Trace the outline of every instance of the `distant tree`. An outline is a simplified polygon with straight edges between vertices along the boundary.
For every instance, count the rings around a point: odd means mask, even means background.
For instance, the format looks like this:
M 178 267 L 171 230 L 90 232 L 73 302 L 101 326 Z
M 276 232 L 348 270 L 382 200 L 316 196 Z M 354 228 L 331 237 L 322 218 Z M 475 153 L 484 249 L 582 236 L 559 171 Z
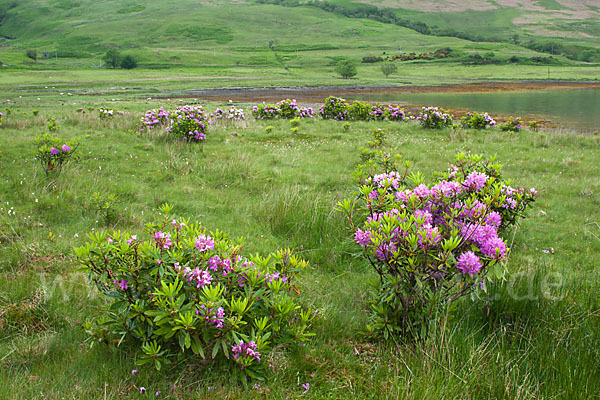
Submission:
M 29 49 L 27 50 L 26 51 L 26 56 L 31 59 L 37 61 L 37 50 L 33 49 Z
M 351 59 L 345 59 L 337 62 L 335 68 L 335 72 L 342 76 L 342 78 L 347 79 L 353 77 L 357 75 L 357 69 L 355 60 Z
M 120 63 L 120 67 L 124 69 L 133 69 L 137 67 L 137 63 L 136 59 L 132 56 L 131 55 L 127 55 L 122 58 L 122 59 Z
M 119 51 L 115 48 L 110 48 L 106 53 L 103 58 L 103 60 L 108 67 L 112 68 L 116 68 L 120 66 L 121 56 Z
M 384 74 L 386 78 L 390 75 L 396 73 L 398 69 L 396 64 L 395 64 L 392 62 L 385 62 L 385 63 L 381 65 L 381 70 L 383 74 Z

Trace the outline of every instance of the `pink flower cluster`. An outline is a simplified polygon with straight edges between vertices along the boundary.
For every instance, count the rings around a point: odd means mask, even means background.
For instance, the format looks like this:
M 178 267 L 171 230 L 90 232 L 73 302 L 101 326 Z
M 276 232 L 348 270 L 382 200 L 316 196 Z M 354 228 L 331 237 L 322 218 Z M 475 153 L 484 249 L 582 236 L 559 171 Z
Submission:
M 214 248 L 215 242 L 209 235 L 201 234 L 196 238 L 195 243 L 195 248 L 200 252 L 205 252 L 209 250 L 213 250 Z
M 204 319 L 207 323 L 211 324 L 216 328 L 223 328 L 224 320 L 224 311 L 223 307 L 206 307 L 205 305 L 201 305 L 196 311 L 196 315 Z
M 246 343 L 244 341 L 240 340 L 239 344 L 232 345 L 232 354 L 235 360 L 239 362 L 241 357 L 242 358 L 248 357 L 260 362 L 260 353 L 257 349 L 257 344 L 253 341 Z
M 157 231 L 153 236 L 156 242 L 157 246 L 158 247 L 162 249 L 168 250 L 172 244 L 172 243 L 170 239 L 170 233 L 166 233 L 161 231 Z
M 226 258 L 227 259 L 221 259 L 217 254 L 208 260 L 208 268 L 215 272 L 223 271 L 221 273 L 223 277 L 226 277 L 232 270 L 231 260 Z
M 354 240 L 363 248 L 373 250 L 376 258 L 383 262 L 388 262 L 399 249 L 404 249 L 409 252 L 413 251 L 409 241 L 411 236 L 415 237 L 418 248 L 425 253 L 441 251 L 442 238 L 447 237 L 453 231 L 459 230 L 461 244 L 456 251 L 460 254 L 456 267 L 471 278 L 478 273 L 484 263 L 493 260 L 504 260 L 507 250 L 506 244 L 498 235 L 498 230 L 502 224 L 502 216 L 497 212 L 490 209 L 475 197 L 484 190 L 489 180 L 488 176 L 482 172 L 474 171 L 469 173 L 464 181 L 442 181 L 429 187 L 424 184 L 419 184 L 411 190 L 404 188 L 401 176 L 395 172 L 376 175 L 367 181 L 378 188 L 369 193 L 367 204 L 372 203 L 376 197 L 373 193 L 380 195 L 379 190 L 383 190 L 383 195 L 392 195 L 395 200 L 394 207 L 383 212 L 371 211 L 363 228 L 355 231 Z M 459 253 L 462 249 L 471 248 L 471 245 L 478 249 L 477 253 Z M 505 187 L 505 195 L 513 195 L 509 187 Z M 384 238 L 375 242 L 379 244 L 374 248 L 375 237 Z M 378 204 L 373 202 L 370 208 Z M 389 224 L 392 228 L 383 228 Z M 485 256 L 485 262 L 480 259 Z
M 212 282 L 213 278 L 209 271 L 201 269 L 198 267 L 192 270 L 191 268 L 187 267 L 183 270 L 183 274 L 187 279 L 188 283 L 195 284 L 197 288 L 202 288 L 208 285 Z
M 50 152 L 51 155 L 58 155 L 60 152 L 61 151 L 65 153 L 67 153 L 71 151 L 71 147 L 66 144 L 62 144 L 60 151 L 59 149 L 55 147 L 51 147 Z

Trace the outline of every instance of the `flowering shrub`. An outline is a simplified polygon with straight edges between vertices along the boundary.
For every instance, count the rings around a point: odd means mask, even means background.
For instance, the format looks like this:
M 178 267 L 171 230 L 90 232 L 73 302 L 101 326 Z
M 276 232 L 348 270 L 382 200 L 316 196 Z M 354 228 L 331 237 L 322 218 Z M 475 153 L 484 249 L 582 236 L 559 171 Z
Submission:
M 98 109 L 100 119 L 109 119 L 113 118 L 118 115 L 122 116 L 126 114 L 124 111 L 116 111 L 107 107 L 103 106 Z
M 486 113 L 476 113 L 468 112 L 465 116 L 461 118 L 462 126 L 465 128 L 479 129 L 484 129 L 487 127 L 492 127 L 496 126 L 496 121 L 490 116 Z
M 389 105 L 387 109 L 386 111 L 385 109 L 385 118 L 386 118 L 390 121 L 405 121 L 406 119 L 406 114 L 404 110 L 398 107 L 393 106 Z
M 4 113 L 0 112 L 0 126 L 2 124 L 3 114 Z
M 227 113 L 223 109 L 217 108 L 210 116 L 216 120 L 231 121 L 242 121 L 246 119 L 245 114 L 243 109 L 236 108 L 233 104 Z
M 299 107 L 295 99 L 291 100 L 289 99 L 285 99 L 274 105 L 272 104 L 262 104 L 264 105 L 253 106 L 253 114 L 256 119 L 269 119 L 282 118 L 286 119 L 301 118 L 314 118 L 314 113 L 312 108 Z
M 212 122 L 205 113 L 202 106 L 193 106 L 187 105 L 179 107 L 174 111 L 169 114 L 169 120 L 170 126 L 166 128 L 166 129 L 170 136 L 196 142 L 200 142 L 206 139 L 206 132 L 207 128 Z
M 55 137 L 51 134 L 44 134 L 36 137 L 35 140 L 37 145 L 37 149 L 35 159 L 39 161 L 46 175 L 49 176 L 51 172 L 57 175 L 62 171 L 63 166 L 77 159 L 79 155 L 75 151 L 80 143 L 76 140 L 65 142 Z
M 153 364 L 158 370 L 165 364 L 180 360 L 208 359 L 221 364 L 238 365 L 243 372 L 242 379 L 263 376 L 265 367 L 262 359 L 272 346 L 298 343 L 308 340 L 313 334 L 308 331 L 312 318 L 310 310 L 304 310 L 297 303 L 294 284 L 296 276 L 306 267 L 306 263 L 285 249 L 261 258 L 258 254 L 247 259 L 241 255 L 241 246 L 219 231 L 209 233 L 197 223 L 169 218 L 170 206 L 164 205 L 161 209 L 165 217 L 162 222 L 147 225 L 147 234 L 138 236 L 115 232 L 90 233 L 87 245 L 73 249 L 79 262 L 100 291 L 111 299 L 111 303 L 101 316 L 94 321 L 86 323 L 86 330 L 97 339 L 106 343 L 127 342 L 141 345 L 142 353 L 138 358 L 137 365 Z
M 437 107 L 423 107 L 421 113 L 416 119 L 423 127 L 431 129 L 439 129 L 451 126 L 453 121 L 452 120 L 452 116 L 444 110 Z
M 309 107 L 307 108 L 298 106 L 295 99 L 285 99 L 276 104 L 280 111 L 279 117 L 287 119 L 300 118 L 314 118 L 314 114 L 313 109 Z
M 326 99 L 324 104 L 320 107 L 319 111 L 319 115 L 324 119 L 347 120 L 350 118 L 349 113 L 348 106 L 344 99 L 331 96 Z
M 502 278 L 509 249 L 503 237 L 504 232 L 519 219 L 536 196 L 535 190 L 513 189 L 500 175 L 501 166 L 480 156 L 460 154 L 448 172 L 439 174 L 437 181 L 429 185 L 424 183 L 421 174 L 408 174 L 409 164 L 400 172 L 394 162 L 381 163 L 383 170 L 376 174 L 369 168 L 360 168 L 358 206 L 365 220 L 354 221 L 356 203 L 348 200 L 338 204 L 338 209 L 348 215 L 357 245 L 380 277 L 370 301 L 370 322 L 367 326 L 367 334 L 387 339 L 400 335 L 416 338 L 426 336 L 430 323 L 434 323 L 452 302 L 474 290 L 485 289 L 486 280 Z
M 370 115 L 372 120 L 383 121 L 386 117 L 386 111 L 385 106 L 381 105 L 375 105 L 371 106 L 371 111 Z
M 509 120 L 504 123 L 499 125 L 500 129 L 503 131 L 516 132 L 520 131 L 523 127 L 522 123 L 519 117 L 515 117 L 517 118 L 510 118 Z
M 274 119 L 278 117 L 280 113 L 280 110 L 278 106 L 271 104 L 264 104 L 258 105 L 253 106 L 252 113 L 255 119 L 263 120 Z
M 144 115 L 141 119 L 141 124 L 140 131 L 152 129 L 152 128 L 165 125 L 169 120 L 169 114 L 162 106 L 158 110 L 154 109 L 146 111 Z

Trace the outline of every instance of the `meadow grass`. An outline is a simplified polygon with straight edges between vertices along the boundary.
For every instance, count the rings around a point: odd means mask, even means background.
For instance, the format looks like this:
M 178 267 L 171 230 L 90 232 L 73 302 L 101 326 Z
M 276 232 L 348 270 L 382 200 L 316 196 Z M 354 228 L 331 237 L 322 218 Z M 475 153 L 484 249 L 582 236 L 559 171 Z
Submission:
M 130 113 L 112 120 L 99 120 L 96 110 L 82 114 L 75 110 L 105 104 L 107 98 L 78 94 L 66 98 L 53 95 L 38 100 L 30 94 L 18 99 L 6 92 L 13 99 L 0 131 L 0 398 L 138 398 L 140 385 L 148 389 L 148 398 L 161 389 L 160 398 L 460 398 L 464 399 L 501 398 L 595 398 L 599 393 L 600 319 L 598 260 L 600 253 L 600 188 L 600 137 L 569 132 L 505 133 L 498 131 L 426 131 L 412 123 L 352 122 L 348 132 L 336 121 L 302 120 L 297 133 L 292 133 L 290 121 L 246 121 L 245 126 L 221 125 L 211 128 L 203 145 L 174 142 L 154 133 L 138 133 L 138 121 L 146 108 L 173 107 L 180 101 L 133 100 L 114 102 L 113 107 Z M 179 364 L 159 373 L 148 368 L 133 376 L 135 348 L 93 345 L 82 329 L 82 322 L 98 315 L 105 302 L 78 271 L 70 248 L 84 243 L 88 232 L 112 228 L 137 234 L 158 215 L 157 207 L 166 201 L 173 205 L 175 214 L 203 222 L 203 226 L 245 238 L 246 253 L 264 252 L 289 247 L 311 262 L 299 286 L 302 303 L 316 311 L 315 339 L 299 348 L 277 349 L 265 357 L 271 371 L 268 380 L 253 389 L 232 381 L 228 373 L 207 363 Z M 333 210 L 337 201 L 353 196 L 352 170 L 359 160 L 358 153 L 376 127 L 386 130 L 391 147 L 431 179 L 431 171 L 445 169 L 459 151 L 497 155 L 513 184 L 538 188 L 539 198 L 515 234 L 507 281 L 492 287 L 484 298 L 462 300 L 454 317 L 445 319 L 426 342 L 407 344 L 388 344 L 367 341 L 359 334 L 368 318 L 364 300 L 374 273 L 358 255 L 343 217 Z M 34 136 L 44 131 L 49 117 L 57 118 L 60 138 L 81 138 L 81 161 L 68 166 L 57 179 L 47 179 L 34 158 Z M 93 192 L 116 195 L 115 212 L 108 222 L 94 206 Z M 302 396 L 304 382 L 311 382 L 310 390 Z

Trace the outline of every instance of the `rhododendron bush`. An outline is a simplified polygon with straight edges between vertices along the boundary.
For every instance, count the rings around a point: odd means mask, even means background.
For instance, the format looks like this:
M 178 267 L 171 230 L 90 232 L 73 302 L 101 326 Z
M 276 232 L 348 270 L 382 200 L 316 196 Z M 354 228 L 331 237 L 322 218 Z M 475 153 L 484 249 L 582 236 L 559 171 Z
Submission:
M 38 135 L 35 139 L 37 147 L 35 158 L 40 164 L 47 176 L 53 174 L 58 176 L 61 172 L 63 167 L 69 163 L 78 159 L 80 155 L 76 150 L 79 145 L 79 140 L 64 141 L 56 137 L 49 133 L 49 134 Z
M 478 113 L 468 112 L 465 116 L 461 118 L 461 122 L 463 127 L 467 128 L 480 129 L 484 129 L 487 127 L 492 127 L 496 126 L 496 121 L 487 113 Z
M 444 110 L 437 107 L 423 107 L 419 115 L 416 119 L 417 121 L 422 127 L 430 129 L 440 129 L 452 126 L 453 120 L 452 115 Z
M 264 357 L 272 346 L 306 341 L 313 334 L 308 331 L 312 319 L 311 312 L 300 307 L 297 299 L 299 292 L 294 286 L 296 277 L 306 266 L 306 262 L 285 250 L 263 257 L 257 255 L 247 258 L 242 255 L 240 244 L 231 240 L 222 232 L 208 232 L 197 223 L 168 217 L 171 208 L 165 204 L 161 210 L 165 216 L 163 221 L 157 224 L 148 224 L 146 235 L 131 235 L 118 232 L 91 233 L 87 244 L 74 250 L 79 262 L 100 291 L 111 299 L 109 306 L 99 318 L 86 324 L 86 330 L 97 339 L 106 343 L 127 342 L 140 344 L 143 352 L 138 358 L 137 365 L 152 364 L 157 368 L 177 360 L 209 359 L 221 364 L 237 364 L 243 372 L 242 377 L 260 378 L 264 373 Z
M 386 339 L 399 335 L 415 338 L 425 336 L 430 328 L 455 300 L 473 291 L 485 290 L 487 281 L 504 277 L 509 248 L 505 236 L 534 199 L 536 193 L 534 189 L 514 188 L 501 176 L 501 166 L 492 160 L 486 160 L 481 156 L 460 154 L 447 172 L 437 174 L 437 178 L 430 184 L 426 184 L 421 174 L 408 172 L 409 164 L 401 172 L 388 155 L 379 151 L 381 161 L 378 165 L 376 156 L 356 171 L 360 186 L 357 201 L 347 200 L 338 204 L 338 209 L 349 217 L 356 242 L 379 276 L 370 304 L 371 318 L 366 330 L 369 335 L 382 336 Z M 379 165 L 385 168 L 376 174 L 373 167 Z
M 203 142 L 206 138 L 206 132 L 207 128 L 212 122 L 205 113 L 202 106 L 193 106 L 187 105 L 179 107 L 174 111 L 169 113 L 169 125 L 166 129 L 170 136 L 193 142 Z
M 280 118 L 284 119 L 305 118 L 314 118 L 314 113 L 312 108 L 308 107 L 308 108 L 299 106 L 295 99 L 286 99 L 274 104 L 265 104 L 253 106 L 252 113 L 257 120 L 264 120 Z

